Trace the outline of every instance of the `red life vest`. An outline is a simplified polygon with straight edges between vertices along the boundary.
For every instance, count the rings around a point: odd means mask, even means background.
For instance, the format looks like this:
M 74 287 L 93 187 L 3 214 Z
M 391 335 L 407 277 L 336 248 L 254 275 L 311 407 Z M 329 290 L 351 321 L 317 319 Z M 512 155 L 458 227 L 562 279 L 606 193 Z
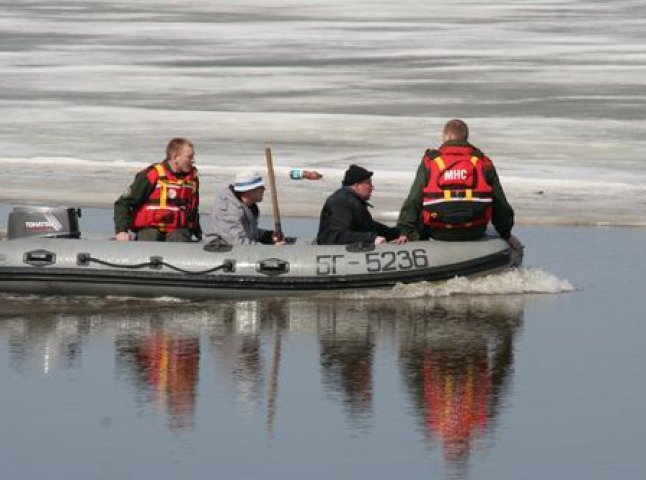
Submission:
M 427 150 L 423 162 L 429 174 L 428 182 L 423 191 L 423 223 L 429 227 L 446 229 L 455 228 L 466 228 L 479 225 L 486 225 L 492 218 L 492 186 L 486 181 L 484 173 L 485 167 L 491 166 L 491 162 L 483 153 L 471 146 L 462 146 L 446 145 L 437 150 Z
M 131 230 L 136 231 L 142 228 L 156 228 L 163 232 L 169 232 L 179 228 L 195 229 L 197 225 L 197 216 L 199 200 L 198 193 L 199 181 L 195 167 L 189 174 L 181 178 L 177 176 L 162 162 L 149 167 L 146 173 L 149 182 L 156 187 L 144 204 L 138 207 L 133 216 Z

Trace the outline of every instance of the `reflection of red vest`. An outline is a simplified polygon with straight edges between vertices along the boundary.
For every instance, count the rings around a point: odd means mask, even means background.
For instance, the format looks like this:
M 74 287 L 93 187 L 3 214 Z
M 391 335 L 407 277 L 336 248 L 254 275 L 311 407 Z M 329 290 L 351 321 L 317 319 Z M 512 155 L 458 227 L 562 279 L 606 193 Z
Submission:
M 425 405 L 426 426 L 430 435 L 438 437 L 443 442 L 445 457 L 455 460 L 469 456 L 472 440 L 482 436 L 492 414 L 488 409 L 492 402 L 491 374 L 486 357 L 476 353 L 467 357 L 463 361 L 456 360 L 456 364 L 449 368 L 442 361 L 442 357 L 434 355 L 430 350 L 423 354 L 423 390 Z
M 146 173 L 148 180 L 155 188 L 145 203 L 138 207 L 134 214 L 134 218 L 131 227 L 133 231 L 148 227 L 157 228 L 165 233 L 180 228 L 187 228 L 192 230 L 197 226 L 198 198 L 198 188 L 199 184 L 197 171 L 194 167 L 191 172 L 182 178 L 177 177 L 163 162 L 149 167 Z
M 491 167 L 491 161 L 480 151 L 470 146 L 460 146 L 446 145 L 437 150 L 428 150 L 423 158 L 423 162 L 429 174 L 428 184 L 423 190 L 423 218 L 424 224 L 430 227 L 447 229 L 454 228 L 465 228 L 478 225 L 486 225 L 491 218 L 492 186 L 485 180 L 484 171 L 486 167 Z

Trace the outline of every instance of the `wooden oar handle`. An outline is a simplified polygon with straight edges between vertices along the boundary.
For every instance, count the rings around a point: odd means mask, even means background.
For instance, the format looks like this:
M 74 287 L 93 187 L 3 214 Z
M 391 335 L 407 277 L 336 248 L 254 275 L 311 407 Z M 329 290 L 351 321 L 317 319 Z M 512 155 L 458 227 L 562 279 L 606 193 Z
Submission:
M 281 223 L 280 216 L 275 178 L 273 164 L 271 148 L 266 146 L 265 151 L 267 165 L 268 177 L 270 186 L 274 220 L 274 234 L 275 240 L 280 241 L 284 240 Z

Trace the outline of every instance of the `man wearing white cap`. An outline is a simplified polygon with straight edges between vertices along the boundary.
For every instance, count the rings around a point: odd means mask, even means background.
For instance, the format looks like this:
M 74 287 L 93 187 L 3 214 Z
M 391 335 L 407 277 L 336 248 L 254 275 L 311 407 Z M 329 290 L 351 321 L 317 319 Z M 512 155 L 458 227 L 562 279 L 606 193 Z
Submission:
M 259 228 L 258 223 L 259 210 L 257 204 L 263 200 L 265 185 L 263 177 L 257 171 L 242 171 L 236 174 L 234 183 L 229 185 L 216 196 L 215 203 L 211 213 L 213 232 L 219 235 L 230 244 L 253 244 L 257 243 L 270 244 L 284 244 L 284 242 L 274 242 L 273 231 Z

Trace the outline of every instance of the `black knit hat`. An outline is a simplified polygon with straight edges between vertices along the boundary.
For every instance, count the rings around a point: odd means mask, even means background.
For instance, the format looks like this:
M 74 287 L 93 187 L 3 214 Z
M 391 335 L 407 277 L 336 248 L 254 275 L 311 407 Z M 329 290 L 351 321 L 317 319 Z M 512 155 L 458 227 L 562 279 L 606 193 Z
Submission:
M 354 164 L 353 164 L 346 170 L 342 185 L 346 186 L 350 186 L 367 179 L 373 175 L 373 171 L 369 171 L 362 167 Z

